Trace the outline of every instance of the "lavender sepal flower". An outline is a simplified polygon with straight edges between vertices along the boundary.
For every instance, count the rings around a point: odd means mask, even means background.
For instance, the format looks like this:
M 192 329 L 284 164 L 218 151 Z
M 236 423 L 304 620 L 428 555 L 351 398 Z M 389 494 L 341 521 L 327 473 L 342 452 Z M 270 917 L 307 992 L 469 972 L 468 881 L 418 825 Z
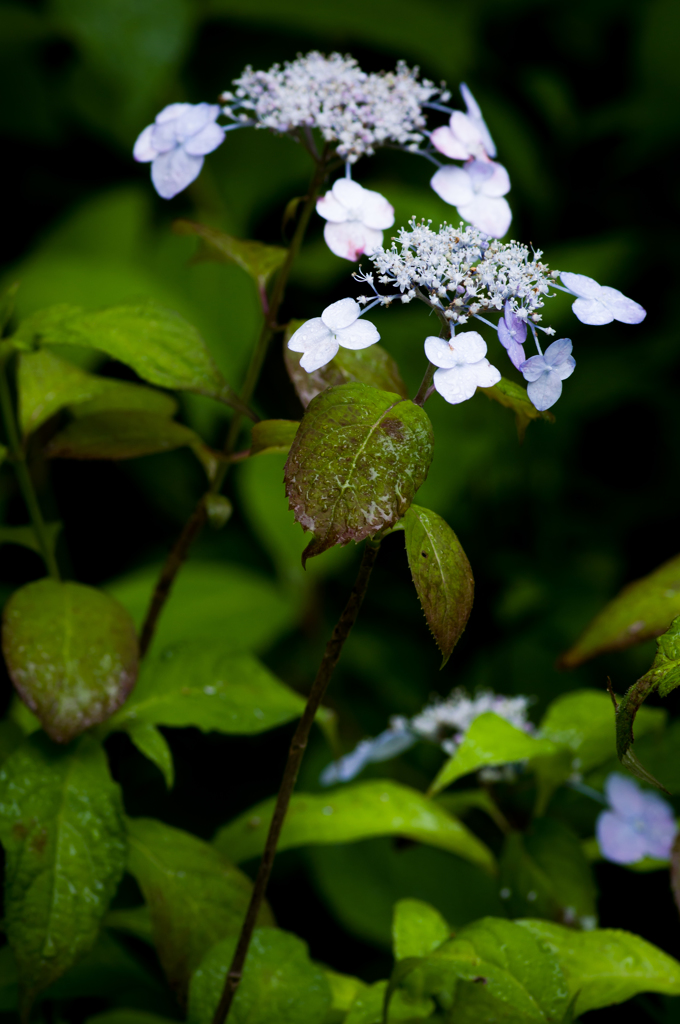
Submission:
M 526 361 L 526 357 L 523 346 L 527 335 L 527 325 L 526 320 L 520 317 L 512 310 L 511 303 L 506 299 L 503 316 L 498 323 L 498 334 L 501 344 L 506 348 L 510 360 L 517 369 Z
M 408 749 L 417 741 L 418 737 L 409 727 L 406 719 L 396 715 L 389 728 L 374 738 L 361 741 L 354 750 L 340 759 L 328 765 L 321 774 L 319 780 L 322 785 L 327 786 L 340 782 L 346 782 L 356 777 L 367 764 L 389 760 Z
M 593 279 L 581 274 L 563 272 L 560 276 L 563 283 L 577 298 L 572 305 L 573 312 L 581 322 L 590 325 L 604 325 L 616 320 L 628 324 L 639 324 L 646 316 L 646 310 L 638 303 L 624 295 L 617 289 L 601 285 Z
M 572 343 L 570 339 L 557 339 L 548 347 L 543 355 L 532 356 L 518 367 L 528 382 L 527 393 L 530 400 L 538 411 L 545 411 L 557 402 L 562 392 L 562 381 L 573 373 L 576 363 L 571 355 Z
M 672 807 L 656 793 L 641 789 L 632 779 L 614 772 L 606 780 L 605 791 L 611 810 L 603 811 L 598 817 L 596 827 L 597 840 L 604 858 L 617 864 L 633 864 L 645 857 L 650 857 L 661 860 L 668 860 L 677 829 Z
M 134 159 L 140 162 L 151 162 L 151 176 L 154 187 L 162 198 L 171 199 L 195 180 L 202 168 L 205 155 L 215 150 L 224 140 L 226 130 L 215 122 L 221 111 L 220 105 L 204 103 L 197 104 L 173 103 L 166 107 L 157 115 L 154 124 L 147 126 L 138 137 L 133 148 Z

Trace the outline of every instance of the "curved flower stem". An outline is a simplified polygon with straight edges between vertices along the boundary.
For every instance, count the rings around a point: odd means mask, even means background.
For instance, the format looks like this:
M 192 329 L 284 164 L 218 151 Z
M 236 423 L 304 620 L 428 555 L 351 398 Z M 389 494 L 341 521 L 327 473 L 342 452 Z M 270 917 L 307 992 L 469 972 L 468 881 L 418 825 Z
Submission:
M 316 164 L 305 201 L 285 260 L 276 278 L 261 332 L 252 353 L 244 381 L 239 396 L 246 405 L 250 402 L 261 372 L 272 336 L 280 329 L 277 319 L 292 267 L 301 247 L 317 197 L 328 171 L 328 146 Z M 201 497 L 167 557 L 156 584 L 140 634 L 140 657 L 144 656 L 152 641 L 158 619 L 169 596 L 175 578 L 187 556 L 192 543 L 201 532 L 207 517 L 206 500 L 212 494 L 219 493 L 231 464 L 226 460 L 218 469 L 209 488 Z M 231 421 L 224 446 L 225 455 L 230 456 L 234 451 L 243 422 L 243 416 L 236 411 Z
M 414 404 L 418 405 L 422 407 L 432 391 L 432 382 L 434 374 L 437 368 L 433 363 L 429 362 L 418 391 L 413 400 Z
M 328 642 L 308 698 L 307 703 L 291 743 L 264 850 L 248 908 L 220 1001 L 213 1017 L 213 1024 L 224 1024 L 240 982 L 250 942 L 265 895 L 275 856 L 277 845 L 314 719 L 338 661 L 343 647 L 353 626 L 366 593 L 372 569 L 381 543 L 367 540 L 357 578 L 349 598 Z

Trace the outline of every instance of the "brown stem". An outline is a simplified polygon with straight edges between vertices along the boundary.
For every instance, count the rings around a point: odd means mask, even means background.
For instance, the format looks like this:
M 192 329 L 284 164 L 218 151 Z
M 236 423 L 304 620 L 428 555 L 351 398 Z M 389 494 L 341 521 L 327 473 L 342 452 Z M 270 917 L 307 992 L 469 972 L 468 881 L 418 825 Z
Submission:
M 414 404 L 422 406 L 432 392 L 432 382 L 434 374 L 437 368 L 434 364 L 428 362 L 428 365 L 418 391 L 413 400 Z
M 224 990 L 213 1018 L 213 1024 L 224 1024 L 240 981 L 250 942 L 265 895 L 275 856 L 279 838 L 314 719 L 338 661 L 344 644 L 350 633 L 366 593 L 372 569 L 379 550 L 380 542 L 366 541 L 359 572 L 350 596 L 328 642 L 304 711 L 292 740 L 265 846 L 240 936 L 225 982 Z

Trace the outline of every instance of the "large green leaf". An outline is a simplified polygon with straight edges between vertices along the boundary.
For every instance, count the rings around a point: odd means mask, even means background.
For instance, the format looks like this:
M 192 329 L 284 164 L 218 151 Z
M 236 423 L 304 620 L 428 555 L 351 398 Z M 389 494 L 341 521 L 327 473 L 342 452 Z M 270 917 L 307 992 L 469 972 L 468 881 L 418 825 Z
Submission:
M 184 999 L 191 974 L 212 945 L 225 937 L 238 934 L 248 905 L 252 886 L 250 880 L 212 846 L 186 832 L 170 827 L 155 819 L 137 818 L 127 820 L 129 850 L 128 869 L 138 882 L 149 909 L 155 946 L 171 987 Z M 259 916 L 263 926 L 274 923 L 266 905 Z
M 138 648 L 134 625 L 128 612 L 110 596 L 94 588 L 75 583 L 43 579 L 25 586 L 14 592 L 3 612 L 2 646 L 10 676 L 22 699 L 38 717 L 46 732 L 57 742 L 66 742 L 87 728 L 110 717 L 124 701 L 136 681 Z
M 379 981 L 358 993 L 347 1015 L 343 1020 L 343 1024 L 383 1024 L 385 996 L 388 986 L 388 981 Z M 435 1008 L 434 1002 L 428 998 L 409 997 L 408 993 L 397 991 L 391 997 L 387 1019 L 388 1024 L 396 1024 L 396 1022 L 412 1022 L 431 1017 Z
M 543 419 L 549 422 L 555 422 L 555 416 L 549 411 L 538 411 L 529 399 L 525 388 L 502 377 L 497 384 L 489 388 L 479 387 L 478 391 L 484 393 L 488 398 L 513 411 L 515 415 L 517 432 L 520 442 L 524 439 L 527 427 L 532 420 Z
M 408 561 L 418 596 L 430 629 L 443 656 L 442 667 L 446 664 L 466 625 L 471 612 L 474 594 L 474 582 L 469 562 L 454 532 L 440 516 L 428 509 L 413 504 L 407 511 L 403 521 Z
M 250 454 L 255 455 L 276 452 L 288 452 L 293 441 L 299 425 L 299 421 L 277 420 L 265 420 L 253 425 Z
M 398 901 L 395 906 L 392 929 L 394 959 L 399 960 L 416 956 L 426 956 L 451 937 L 452 930 L 438 910 L 424 901 L 406 898 Z
M 305 943 L 296 936 L 284 931 L 267 928 L 256 928 L 245 961 L 242 979 L 235 996 L 229 1018 L 231 1024 L 323 1024 L 331 1004 L 330 987 L 324 971 L 310 960 Z M 210 1024 L 221 995 L 236 944 L 235 939 L 222 941 L 212 948 L 192 977 L 189 996 L 188 1024 Z
M 266 245 L 258 241 L 238 239 L 216 229 L 188 220 L 176 220 L 173 225 L 174 232 L 181 235 L 196 235 L 201 239 L 203 246 L 196 259 L 208 259 L 235 264 L 245 271 L 257 284 L 263 295 L 271 276 L 281 267 L 289 251 L 281 246 Z
M 124 870 L 126 846 L 119 789 L 110 778 L 104 750 L 90 737 L 84 737 L 68 750 L 56 746 L 42 734 L 33 735 L 9 757 L 0 771 L 0 837 L 6 853 L 5 897 L 5 923 L 8 939 L 16 957 L 25 1008 L 29 1006 L 37 993 L 51 983 L 93 946 L 103 917 Z
M 379 780 L 351 784 L 324 794 L 293 794 L 278 845 L 279 850 L 308 845 L 346 843 L 383 835 L 398 835 L 447 850 L 490 870 L 494 868 L 493 854 L 464 825 L 418 791 L 389 780 Z M 215 845 L 234 861 L 241 862 L 262 853 L 275 801 L 271 798 L 252 808 L 218 831 Z
M 680 614 L 680 554 L 663 564 L 648 575 L 629 584 L 611 601 L 604 608 L 587 627 L 574 646 L 562 655 L 561 667 L 572 668 L 603 652 L 624 649 L 665 632 L 674 618 Z
M 578 931 L 545 921 L 525 920 L 516 924 L 534 936 L 557 957 L 566 979 L 571 997 L 577 996 L 575 1009 L 577 1015 L 602 1007 L 622 1002 L 641 992 L 657 992 L 669 995 L 680 995 L 680 963 L 670 956 L 640 937 L 621 930 L 605 929 L 590 931 Z
M 486 712 L 473 721 L 453 756 L 446 762 L 436 777 L 431 787 L 433 795 L 459 778 L 487 766 L 496 766 L 551 754 L 556 751 L 556 745 L 549 740 L 537 738 L 517 728 L 493 712 Z
M 111 307 L 97 312 L 87 312 L 77 307 L 54 306 L 34 314 L 23 321 L 13 340 L 28 346 L 56 344 L 76 345 L 101 351 L 133 368 L 140 377 L 160 387 L 197 392 L 230 404 L 247 415 L 251 415 L 223 378 L 196 329 L 176 313 L 150 303 L 146 305 Z
M 429 419 L 423 409 L 393 393 L 380 391 L 366 384 L 352 383 L 327 389 L 311 402 L 299 427 L 285 467 L 286 491 L 297 521 L 315 534 L 302 559 L 321 553 L 334 545 L 363 540 L 396 523 L 406 512 L 417 490 L 427 475 L 433 452 L 433 432 Z
M 358 978 L 349 975 L 345 975 L 326 968 L 325 973 L 331 991 L 331 1005 L 323 1024 L 344 1024 L 347 1014 L 358 995 L 366 991 L 368 986 Z

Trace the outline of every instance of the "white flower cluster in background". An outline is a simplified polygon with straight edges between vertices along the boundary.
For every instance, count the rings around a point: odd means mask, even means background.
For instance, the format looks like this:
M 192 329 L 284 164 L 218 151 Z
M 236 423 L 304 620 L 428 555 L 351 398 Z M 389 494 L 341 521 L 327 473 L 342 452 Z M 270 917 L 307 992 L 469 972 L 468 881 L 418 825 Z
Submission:
M 354 58 L 334 53 L 329 56 L 314 51 L 282 65 L 276 64 L 266 71 L 257 71 L 248 66 L 234 83 L 235 89 L 222 95 L 226 113 L 233 118 L 281 133 L 288 133 L 301 128 L 318 129 L 326 141 L 337 143 L 337 154 L 351 163 L 366 155 L 373 155 L 376 148 L 388 142 L 417 149 L 423 138 L 422 130 L 425 126 L 422 105 L 440 94 L 440 90 L 427 80 L 418 81 L 418 68 L 411 69 L 401 60 L 393 72 L 366 73 Z

